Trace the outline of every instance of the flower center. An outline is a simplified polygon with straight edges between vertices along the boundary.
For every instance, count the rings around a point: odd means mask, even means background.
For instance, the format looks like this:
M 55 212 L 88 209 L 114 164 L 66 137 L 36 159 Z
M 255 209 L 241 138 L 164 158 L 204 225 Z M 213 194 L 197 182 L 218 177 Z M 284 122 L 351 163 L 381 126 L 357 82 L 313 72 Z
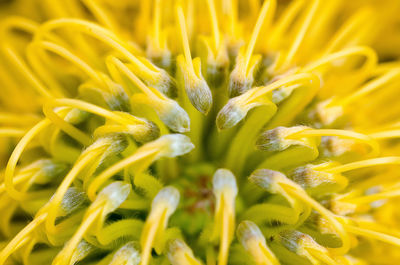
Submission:
M 212 177 L 216 167 L 210 163 L 199 162 L 188 166 L 183 171 L 183 176 L 175 180 L 172 185 L 179 188 L 182 196 L 181 204 L 176 213 L 171 219 L 171 222 L 182 228 L 182 232 L 187 235 L 192 236 L 199 235 L 204 228 L 205 225 L 212 220 L 215 206 L 215 200 L 212 188 Z

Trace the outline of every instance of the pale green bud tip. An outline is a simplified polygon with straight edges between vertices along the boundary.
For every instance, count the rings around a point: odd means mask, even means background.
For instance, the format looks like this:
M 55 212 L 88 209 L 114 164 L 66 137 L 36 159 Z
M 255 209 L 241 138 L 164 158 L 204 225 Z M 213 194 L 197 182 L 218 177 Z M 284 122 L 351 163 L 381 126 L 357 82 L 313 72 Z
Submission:
M 177 94 L 177 88 L 175 79 L 172 78 L 165 70 L 161 69 L 159 69 L 161 76 L 160 80 L 157 86 L 158 90 L 169 97 L 175 97 Z
M 121 85 L 114 83 L 113 82 L 110 88 L 112 92 L 112 94 L 104 93 L 103 97 L 104 97 L 107 104 L 111 110 L 120 111 L 130 111 L 130 107 L 129 98 L 128 96 Z
M 273 129 L 265 131 L 261 133 L 256 142 L 256 146 L 259 150 L 270 151 L 283 151 L 291 145 L 298 141 L 296 140 L 287 140 L 286 137 L 290 135 L 304 130 L 309 127 L 303 126 L 294 126 L 292 127 L 277 127 Z
M 164 154 L 168 157 L 174 157 L 183 155 L 190 152 L 195 147 L 191 142 L 190 138 L 188 136 L 180 134 L 168 134 L 170 135 L 165 135 L 160 137 L 160 141 L 164 141 L 164 140 L 168 142 L 168 150 L 166 154 Z
M 79 261 L 86 257 L 87 255 L 95 249 L 95 247 L 84 240 L 81 240 L 78 245 L 75 251 L 74 252 L 71 260 L 74 261 Z
M 208 86 L 207 82 L 203 79 L 196 79 L 195 81 L 194 79 L 194 84 L 189 84 L 193 86 L 187 87 L 186 88 L 186 92 L 190 101 L 195 108 L 205 115 L 208 113 L 212 106 L 212 94 Z
M 245 249 L 248 250 L 248 241 L 250 240 L 254 240 L 260 242 L 264 242 L 265 244 L 265 239 L 262 233 L 259 228 L 254 222 L 245 220 L 247 221 L 243 221 L 238 225 L 236 233 L 238 238 L 238 239 Z
M 291 231 L 287 231 L 283 232 L 280 234 L 281 242 L 286 248 L 294 252 L 299 254 L 303 254 L 303 253 L 307 248 L 314 249 L 318 250 L 322 252 L 326 252 L 326 249 L 321 246 L 310 237 L 309 235 L 293 230 Z
M 238 105 L 236 101 L 236 98 L 229 100 L 228 102 L 219 112 L 216 119 L 216 123 L 219 130 L 221 130 L 228 129 L 233 127 L 238 123 L 246 116 L 247 112 L 247 110 L 245 110 Z
M 181 107 L 176 102 L 171 100 L 170 105 L 167 112 L 161 113 L 160 114 L 160 119 L 173 131 L 181 133 L 188 132 L 190 129 L 190 119 L 188 115 L 185 110 Z
M 121 264 L 130 265 L 138 265 L 140 262 L 140 254 L 134 242 L 129 242 L 123 246 L 115 253 L 110 265 L 117 265 Z
M 257 169 L 259 170 L 254 171 L 249 178 L 250 181 L 260 187 L 272 193 L 277 193 L 279 188 L 279 184 L 287 182 L 288 180 L 285 175 L 280 172 L 272 170 L 266 169 Z
M 78 109 L 74 108 L 75 109 L 71 109 L 67 114 L 64 119 L 70 123 L 73 124 L 78 124 L 86 120 L 90 115 L 88 112 Z
M 212 184 L 213 182 L 213 187 L 214 193 L 218 194 L 225 190 L 228 190 L 232 192 L 234 196 L 236 196 L 238 192 L 237 183 L 236 185 L 236 180 L 232 172 L 226 169 L 219 169 L 214 173 Z
M 192 256 L 193 255 L 192 251 L 186 244 L 183 240 L 179 239 L 173 239 L 168 243 L 168 247 L 167 254 L 169 260 L 173 265 L 178 264 L 183 264 L 180 261 L 181 254 L 186 255 L 184 254 Z
M 131 189 L 130 185 L 120 181 L 117 181 L 110 184 L 101 190 L 101 191 L 98 195 L 96 201 L 99 200 L 105 200 L 107 204 L 107 212 L 111 212 L 115 210 L 117 208 L 125 201 L 129 194 Z
M 82 206 L 86 199 L 87 198 L 84 192 L 80 191 L 76 188 L 74 187 L 70 187 L 66 192 L 63 198 L 61 203 L 61 207 L 62 213 L 59 214 L 63 215 L 67 215 L 71 213 Z
M 232 72 L 230 76 L 228 88 L 229 97 L 236 97 L 244 93 L 250 89 L 255 79 L 251 78 L 246 78 L 241 75 L 237 74 L 239 73 L 238 67 L 239 69 L 239 65 L 238 64 Z
M 143 143 L 151 141 L 155 139 L 160 136 L 160 131 L 157 125 L 151 121 L 147 121 L 145 125 L 138 129 L 137 127 L 142 125 L 131 125 L 130 131 L 134 132 L 133 135 L 136 141 Z
M 68 167 L 68 165 L 64 163 L 51 160 L 52 159 L 42 159 L 37 161 L 32 164 L 27 169 L 31 167 L 38 167 L 41 169 L 37 172 L 37 176 L 35 180 L 35 183 L 41 184 L 45 184 L 50 182 L 55 179 L 63 175 L 67 171 Z
M 346 187 L 348 183 L 348 179 L 340 174 L 335 174 L 329 173 L 319 170 L 314 170 L 312 165 L 308 165 L 296 168 L 290 175 L 290 178 L 304 189 L 311 195 L 316 196 L 320 196 L 340 191 Z
M 152 205 L 152 209 L 156 208 L 162 205 L 168 209 L 167 216 L 171 215 L 176 209 L 179 203 L 180 198 L 180 194 L 178 190 L 175 188 L 171 186 L 167 186 L 160 190 L 153 200 Z

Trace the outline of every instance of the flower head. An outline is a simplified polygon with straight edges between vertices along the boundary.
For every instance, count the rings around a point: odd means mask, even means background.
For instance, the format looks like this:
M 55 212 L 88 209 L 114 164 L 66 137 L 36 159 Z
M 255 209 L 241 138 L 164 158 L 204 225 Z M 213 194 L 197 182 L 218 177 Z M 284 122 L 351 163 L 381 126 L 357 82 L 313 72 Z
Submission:
M 113 264 L 149 265 L 160 264 L 188 265 L 369 264 L 400 264 L 400 218 L 397 205 L 400 196 L 399 173 L 400 160 L 398 140 L 400 133 L 399 109 L 400 63 L 399 0 L 346 1 L 342 0 L 185 0 L 10 0 L 0 2 L 0 213 L 0 264 Z

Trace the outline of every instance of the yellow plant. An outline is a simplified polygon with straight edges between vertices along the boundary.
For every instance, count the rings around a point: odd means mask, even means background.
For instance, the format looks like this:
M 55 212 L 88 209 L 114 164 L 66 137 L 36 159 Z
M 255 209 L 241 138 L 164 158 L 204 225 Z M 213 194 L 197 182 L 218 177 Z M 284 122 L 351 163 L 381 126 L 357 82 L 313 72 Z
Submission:
M 0 264 L 54 264 L 219 265 L 400 264 L 400 183 L 399 179 L 400 97 L 400 2 L 395 0 L 114 0 L 7 0 L 0 4 Z

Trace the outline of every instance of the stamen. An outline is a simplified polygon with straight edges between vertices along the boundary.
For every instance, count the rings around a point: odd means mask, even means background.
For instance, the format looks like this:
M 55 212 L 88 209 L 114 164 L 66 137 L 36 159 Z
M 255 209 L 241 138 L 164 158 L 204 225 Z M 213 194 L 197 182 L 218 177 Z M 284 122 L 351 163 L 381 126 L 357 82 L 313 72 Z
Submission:
M 78 19 L 68 18 L 62 18 L 64 19 L 53 20 L 45 23 L 35 35 L 35 41 L 43 38 L 46 33 L 52 30 L 65 27 L 69 28 L 73 28 L 81 32 L 85 33 L 98 39 L 106 44 L 116 51 L 124 56 L 129 62 L 133 64 L 135 71 L 141 78 L 154 85 L 163 93 L 169 94 L 173 90 L 175 89 L 174 81 L 165 70 L 158 68 L 146 59 L 141 57 L 139 58 L 132 54 L 129 50 L 128 45 L 121 40 L 112 32 L 93 23 Z
M 7 261 L 8 257 L 18 249 L 33 239 L 30 235 L 31 232 L 40 225 L 44 221 L 47 216 L 47 214 L 43 214 L 36 217 L 17 234 L 2 250 L 0 253 L 0 265 L 2 265 Z
M 83 0 L 83 2 L 98 20 L 104 25 L 115 32 L 118 32 L 118 28 L 116 24 L 115 24 L 113 20 L 107 13 L 99 4 L 99 2 L 91 0 Z
M 394 190 L 390 190 L 377 193 L 360 197 L 352 198 L 344 198 L 345 202 L 356 204 L 362 204 L 371 203 L 375 201 L 382 200 L 384 200 L 400 196 L 400 189 L 396 189 Z
M 226 27 L 228 31 L 228 34 L 233 37 L 237 36 L 237 15 L 238 1 L 236 0 L 223 0 L 222 3 L 222 12 L 226 15 L 228 16 L 228 26 Z
M 342 247 L 335 249 L 336 252 L 341 253 L 346 253 L 350 247 L 350 239 L 344 228 L 342 224 L 333 213 L 328 210 L 319 203 L 309 196 L 300 186 L 289 179 L 283 174 L 279 172 L 264 169 L 260 169 L 255 171 L 249 178 L 252 182 L 264 189 L 273 193 L 281 193 L 282 191 L 293 197 L 298 199 L 304 202 L 309 205 L 330 222 L 340 236 L 342 241 Z
M 353 225 L 345 224 L 345 229 L 351 233 L 370 238 L 387 243 L 395 246 L 400 247 L 400 238 L 392 236 L 382 233 L 374 231 L 369 229 L 363 228 L 358 227 Z
M 220 242 L 220 248 L 218 258 L 218 265 L 226 265 L 228 260 L 228 250 L 234 234 L 235 220 L 235 200 L 238 190 L 234 175 L 229 170 L 223 169 L 218 169 L 213 177 L 213 191 L 216 198 L 216 203 L 214 225 L 213 238 L 219 238 Z
M 370 137 L 369 136 L 352 131 L 347 130 L 325 129 L 307 129 L 306 127 L 306 129 L 288 136 L 286 138 L 291 139 L 299 137 L 311 137 L 318 136 L 316 137 L 327 136 L 331 136 L 342 137 L 348 139 L 356 140 L 366 144 L 370 146 L 371 150 L 371 153 L 375 155 L 375 154 L 379 153 L 379 146 L 377 142 L 375 141 Z
M 161 46 L 160 32 L 161 26 L 161 0 L 156 0 L 154 4 L 153 19 L 153 31 L 155 43 L 158 45 L 157 48 L 160 48 Z
M 152 123 L 148 121 L 134 116 L 128 113 L 115 111 L 110 111 L 101 107 L 95 105 L 81 100 L 73 99 L 57 99 L 48 102 L 44 106 L 44 110 L 46 110 L 46 113 L 51 114 L 53 108 L 61 106 L 65 106 L 75 108 L 89 112 L 103 117 L 111 120 L 124 126 L 128 131 L 132 133 L 135 138 L 140 141 L 145 141 L 150 138 L 157 137 L 158 135 L 158 128 Z M 63 124 L 58 124 L 64 128 L 69 127 L 68 131 L 73 127 L 76 131 L 75 127 L 63 121 L 62 120 Z M 90 144 L 92 140 L 88 140 Z M 135 126 L 140 125 L 142 126 Z
M 128 243 L 124 245 L 120 248 L 118 250 L 114 255 L 112 261 L 108 264 L 111 265 L 118 265 L 122 264 L 131 265 L 138 265 L 140 262 L 140 254 L 134 242 L 128 242 Z
M 372 138 L 377 140 L 381 140 L 395 138 L 399 138 L 400 136 L 400 129 L 395 129 L 391 130 L 386 130 L 373 133 L 369 134 L 368 136 Z
M 53 110 L 51 106 L 47 104 L 43 106 L 43 112 L 48 119 L 54 124 L 62 130 L 80 143 L 84 146 L 88 146 L 92 143 L 92 139 L 88 135 L 58 116 Z
M 256 224 L 250 221 L 242 221 L 238 226 L 237 231 L 237 235 L 238 239 L 241 243 L 245 249 L 253 258 L 256 264 L 257 265 L 278 265 L 280 264 L 274 253 L 270 250 L 266 243 L 266 241 L 263 235 L 260 230 Z
M 183 10 L 182 6 L 178 5 L 176 8 L 176 12 L 178 20 L 178 24 L 179 26 L 182 43 L 183 51 L 184 51 L 184 55 L 186 62 L 186 64 L 191 72 L 194 74 L 194 68 L 191 55 L 189 42 L 186 27 L 185 19 Z
M 288 67 L 293 61 L 295 56 L 298 51 L 303 40 L 313 20 L 317 13 L 318 8 L 320 5 L 321 1 L 319 0 L 313 0 L 313 2 L 309 8 L 308 12 L 307 12 L 303 21 L 301 21 L 301 26 L 296 34 L 296 38 L 294 40 L 291 44 L 286 56 L 285 56 L 283 68 Z
M 32 72 L 28 67 L 12 48 L 5 44 L 3 44 L 1 48 L 8 57 L 15 65 L 21 73 L 31 84 L 36 90 L 39 94 L 46 98 L 51 98 L 57 95 L 52 95 L 49 91 L 38 79 Z
M 297 231 L 287 231 L 280 234 L 280 238 L 282 243 L 285 247 L 299 255 L 304 257 L 308 259 L 312 264 L 319 264 L 318 260 L 322 261 L 326 264 L 333 265 L 337 264 L 329 255 L 328 250 L 321 246 L 316 242 L 308 235 Z
M 154 161 L 164 156 L 167 157 L 176 157 L 190 152 L 194 147 L 189 138 L 186 136 L 178 134 L 172 134 L 170 135 L 165 135 L 154 141 L 148 143 L 142 146 L 132 155 L 116 163 L 104 171 L 93 180 L 88 189 L 88 197 L 93 200 L 97 191 L 105 181 L 123 169 L 129 166 L 136 165 L 134 172 L 135 177 L 134 181 L 136 182 L 142 172 Z
M 193 106 L 198 110 L 204 114 L 207 114 L 211 108 L 212 104 L 212 94 L 209 88 L 207 83 L 203 77 L 201 73 L 201 61 L 199 57 L 196 58 L 192 61 L 190 50 L 188 37 L 187 36 L 185 19 L 182 7 L 177 5 L 177 9 L 178 23 L 180 28 L 181 36 L 183 47 L 184 52 L 185 62 L 178 56 L 177 60 L 182 72 L 184 83 L 185 90 L 188 97 Z
M 215 7 L 215 1 L 213 0 L 207 0 L 207 4 L 210 15 L 212 29 L 214 42 L 214 46 L 215 52 L 220 46 L 221 38 L 218 24 L 218 20 Z
M 238 96 L 250 89 L 254 81 L 253 73 L 260 62 L 261 58 L 258 56 L 252 57 L 253 52 L 257 39 L 260 35 L 260 31 L 264 23 L 264 21 L 268 19 L 268 23 L 271 21 L 275 11 L 276 1 L 274 0 L 265 0 L 262 7 L 254 29 L 253 30 L 249 43 L 247 46 L 246 50 L 241 50 L 236 58 L 236 62 L 235 66 L 230 75 L 228 88 L 229 96 L 234 97 Z
M 113 139 L 109 138 L 103 138 L 98 140 L 86 149 L 81 155 L 78 160 L 66 176 L 58 187 L 51 200 L 46 211 L 48 212 L 48 217 L 46 221 L 46 230 L 50 233 L 56 233 L 55 223 L 58 212 L 57 207 L 61 204 L 64 197 L 68 189 L 72 183 L 78 175 L 85 167 L 90 165 L 90 163 L 94 163 L 94 165 L 98 165 L 102 159 L 102 155 L 105 154 L 106 150 L 114 145 Z
M 323 72 L 327 71 L 322 68 L 328 66 L 329 64 L 333 64 L 336 60 L 344 59 L 353 56 L 362 56 L 366 58 L 364 64 L 359 71 L 367 73 L 376 65 L 377 61 L 377 56 L 374 50 L 368 47 L 352 47 L 323 57 L 305 66 L 302 71 L 306 72 L 310 72 L 318 70 Z
M 37 49 L 38 48 L 44 49 L 52 52 L 58 55 L 74 64 L 78 67 L 93 80 L 99 85 L 104 85 L 102 79 L 100 78 L 98 73 L 89 65 L 83 60 L 65 48 L 57 44 L 51 42 L 45 41 L 38 41 L 30 43 L 30 46 Z
M 128 67 L 115 57 L 112 57 L 112 61 L 147 97 L 143 97 L 139 95 L 134 95 L 135 99 L 139 101 L 143 104 L 150 104 L 160 118 L 168 127 L 174 131 L 182 133 L 188 131 L 190 127 L 190 120 L 188 115 L 184 109 L 178 105 L 178 103 L 173 100 L 168 98 L 154 88 L 146 86 Z
M 344 23 L 342 27 L 338 30 L 331 40 L 329 41 L 324 54 L 328 54 L 336 51 L 340 48 L 344 46 L 348 43 L 354 43 L 354 39 L 356 39 L 359 35 L 360 30 L 360 26 L 363 25 L 368 24 L 368 20 L 371 20 L 372 13 L 369 8 L 364 8 L 359 11 Z
M 148 216 L 142 232 L 140 243 L 142 248 L 142 253 L 140 265 L 148 265 L 150 261 L 151 257 L 151 252 L 153 245 L 154 241 L 164 232 L 167 226 L 168 220 L 177 208 L 179 201 L 179 191 L 173 187 L 169 186 L 164 188 L 157 194 L 152 203 L 151 210 Z
M 271 22 L 275 12 L 276 5 L 276 1 L 274 0 L 264 0 L 261 10 L 257 19 L 257 21 L 252 33 L 248 44 L 246 49 L 243 68 L 244 66 L 244 71 L 247 73 L 248 68 L 253 51 L 257 40 L 260 35 L 261 27 L 262 29 L 263 24 L 268 23 L 267 26 Z
M 58 177 L 66 171 L 67 166 L 63 163 L 57 162 L 47 159 L 40 159 L 25 167 L 21 169 L 18 173 L 13 179 L 13 184 L 17 185 L 21 183 L 29 184 L 24 187 L 24 190 L 27 190 L 31 185 L 35 183 L 40 184 L 46 184 Z M 6 191 L 6 187 L 4 183 L 0 183 L 0 194 Z M 27 198 L 28 196 L 24 194 L 23 198 Z M 40 191 L 36 191 L 35 194 L 40 193 Z
M 268 106 L 275 106 L 268 97 L 271 92 L 282 87 L 296 85 L 298 89 L 303 85 L 313 87 L 318 86 L 315 82 L 314 74 L 302 73 L 283 78 L 266 86 L 258 87 L 252 89 L 246 92 L 241 95 L 231 99 L 228 102 L 219 112 L 216 120 L 217 126 L 220 130 L 224 129 L 228 129 L 234 126 L 244 118 L 245 118 L 248 112 L 255 107 L 263 105 Z M 273 108 L 275 113 L 276 108 L 272 107 Z
M 35 124 L 40 121 L 40 117 L 35 115 L 36 114 L 17 114 L 4 112 L 0 112 L 0 123 L 3 123 L 9 125 L 25 127 L 26 126 L 30 126 Z
M 325 169 L 323 170 L 326 172 L 337 174 L 342 173 L 348 171 L 359 169 L 367 167 L 383 165 L 395 165 L 400 164 L 400 157 L 392 156 L 394 157 L 384 157 L 368 159 L 350 163 L 343 165 L 338 166 Z
M 101 224 L 103 224 L 105 216 L 112 212 L 119 207 L 122 202 L 125 201 L 130 192 L 131 189 L 129 184 L 124 184 L 121 182 L 113 182 L 102 190 L 98 195 L 96 199 L 93 203 L 89 208 L 86 213 L 81 224 L 72 237 L 65 245 L 64 247 L 54 259 L 53 264 L 62 265 L 68 265 L 75 262 L 71 260 L 71 259 L 76 248 L 89 228 L 97 221 Z M 96 220 L 100 217 L 100 220 Z
M 286 32 L 288 28 L 293 22 L 293 21 L 298 14 L 301 9 L 306 2 L 302 0 L 298 0 L 290 2 L 289 6 L 284 10 L 281 16 L 279 16 L 278 20 L 274 25 L 271 32 L 269 39 L 269 41 L 270 45 L 273 50 L 278 50 L 279 46 L 283 40 L 283 36 Z
M 393 82 L 400 77 L 400 69 L 396 68 L 386 73 L 380 77 L 373 80 L 369 82 L 355 92 L 348 96 L 342 99 L 338 100 L 338 104 L 343 106 L 347 105 L 376 90 L 383 87 L 384 86 L 389 82 Z
M 307 191 L 307 193 L 314 197 L 322 197 L 328 194 L 336 193 L 341 191 L 347 186 L 349 182 L 347 178 L 339 174 L 328 173 L 321 169 L 321 165 L 312 165 L 308 165 L 297 168 L 290 174 L 290 178 L 303 187 L 303 189 Z M 325 166 L 323 162 L 322 167 Z M 325 164 L 330 164 L 329 162 Z
M 26 132 L 24 129 L 15 128 L 3 127 L 4 128 L 0 128 L 0 137 L 16 137 L 18 138 L 23 136 Z
M 183 240 L 177 239 L 176 239 L 169 243 L 167 255 L 168 255 L 168 258 L 172 265 L 201 265 L 202 263 L 195 258 L 192 251 L 186 244 Z
M 9 196 L 18 201 L 24 196 L 24 194 L 15 189 L 13 181 L 15 169 L 18 162 L 24 150 L 29 143 L 44 129 L 51 124 L 49 120 L 45 119 L 37 124 L 25 134 L 14 149 L 9 159 L 6 167 L 4 181 L 5 187 Z

